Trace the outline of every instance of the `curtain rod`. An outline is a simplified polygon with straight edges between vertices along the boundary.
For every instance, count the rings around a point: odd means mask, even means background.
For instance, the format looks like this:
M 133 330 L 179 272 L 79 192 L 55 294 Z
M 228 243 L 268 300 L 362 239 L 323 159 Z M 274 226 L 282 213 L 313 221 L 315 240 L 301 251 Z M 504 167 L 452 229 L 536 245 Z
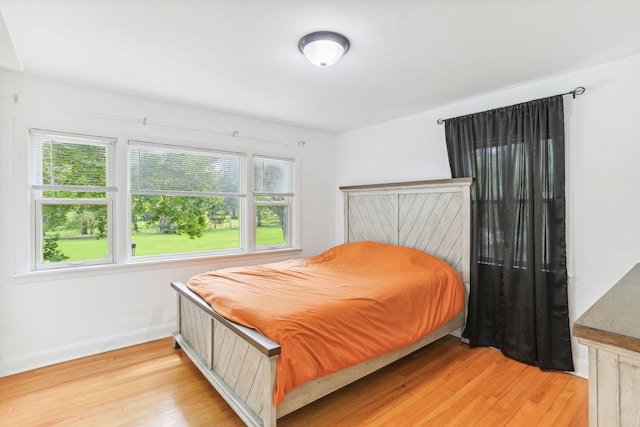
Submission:
M 100 113 L 69 112 L 68 114 L 79 116 L 106 119 L 125 121 L 129 122 L 140 123 L 144 126 L 156 126 L 179 129 L 220 135 L 256 141 L 283 146 L 290 147 L 289 143 L 271 140 L 259 137 L 246 135 L 242 135 L 239 131 L 235 130 L 228 132 L 207 128 L 155 120 L 150 119 L 147 117 L 140 118 Z M 304 145 L 304 141 L 299 141 L 298 144 L 300 146 Z
M 559 95 L 556 96 L 563 96 L 571 94 L 573 99 L 575 99 L 577 95 L 578 96 L 584 94 L 586 90 L 583 86 L 579 86 L 574 89 L 574 90 L 559 94 Z M 437 120 L 437 124 L 442 125 L 445 121 L 450 119 L 441 119 L 441 118 Z

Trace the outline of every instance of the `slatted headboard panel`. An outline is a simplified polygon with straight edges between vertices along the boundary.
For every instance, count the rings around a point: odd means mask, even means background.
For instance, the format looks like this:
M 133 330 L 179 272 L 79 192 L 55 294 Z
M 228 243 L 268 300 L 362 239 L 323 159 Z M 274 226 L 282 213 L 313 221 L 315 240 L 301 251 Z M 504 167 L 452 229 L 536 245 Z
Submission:
M 370 240 L 416 248 L 445 260 L 461 274 L 464 282 L 469 284 L 470 252 L 470 192 L 471 178 L 455 178 L 457 179 L 339 187 L 344 192 L 345 218 L 345 242 Z

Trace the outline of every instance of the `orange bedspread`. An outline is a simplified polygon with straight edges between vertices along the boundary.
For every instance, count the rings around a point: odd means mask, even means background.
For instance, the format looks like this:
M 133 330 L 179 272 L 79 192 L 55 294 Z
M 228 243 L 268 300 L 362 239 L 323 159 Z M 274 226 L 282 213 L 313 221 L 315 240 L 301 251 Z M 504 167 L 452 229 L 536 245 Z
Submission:
M 224 269 L 195 276 L 187 283 L 188 287 L 205 299 L 221 316 L 260 332 L 281 346 L 281 354 L 277 361 L 274 403 L 279 404 L 289 390 L 310 380 L 334 372 L 407 345 L 427 335 L 454 317 L 463 307 L 464 286 L 459 275 L 444 261 L 416 249 L 373 242 L 360 242 L 337 246 L 315 257 L 256 266 Z

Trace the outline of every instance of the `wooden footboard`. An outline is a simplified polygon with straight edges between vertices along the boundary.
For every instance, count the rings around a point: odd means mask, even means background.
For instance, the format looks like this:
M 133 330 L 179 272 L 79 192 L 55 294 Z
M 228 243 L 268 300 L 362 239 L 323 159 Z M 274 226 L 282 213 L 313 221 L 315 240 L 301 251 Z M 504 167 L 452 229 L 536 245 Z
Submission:
M 276 360 L 280 353 L 280 346 L 258 333 L 221 317 L 203 300 L 180 282 L 173 282 L 172 287 L 178 292 L 178 329 L 174 334 L 175 345 L 183 350 L 213 386 L 248 426 L 276 426 L 276 411 L 273 402 L 273 391 L 275 383 L 275 370 Z
M 275 384 L 275 366 L 281 348 L 274 342 L 254 331 L 220 317 L 206 302 L 180 282 L 173 282 L 172 287 L 178 292 L 178 331 L 174 332 L 175 347 L 181 347 L 207 379 L 248 426 L 276 426 L 276 420 L 397 360 L 428 344 L 433 342 L 462 327 L 465 315 L 461 313 L 446 324 L 422 339 L 408 346 L 329 375 L 310 381 L 290 391 L 280 405 L 274 406 L 273 392 Z

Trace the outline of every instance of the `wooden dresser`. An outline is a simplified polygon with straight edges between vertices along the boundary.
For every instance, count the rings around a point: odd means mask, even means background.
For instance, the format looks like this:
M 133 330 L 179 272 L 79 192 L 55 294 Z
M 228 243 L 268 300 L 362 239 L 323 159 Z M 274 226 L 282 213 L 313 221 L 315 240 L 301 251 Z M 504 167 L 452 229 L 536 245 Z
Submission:
M 640 264 L 636 264 L 630 271 L 576 321 L 573 326 L 573 333 L 579 342 L 589 347 L 589 420 L 591 426 L 640 426 Z

